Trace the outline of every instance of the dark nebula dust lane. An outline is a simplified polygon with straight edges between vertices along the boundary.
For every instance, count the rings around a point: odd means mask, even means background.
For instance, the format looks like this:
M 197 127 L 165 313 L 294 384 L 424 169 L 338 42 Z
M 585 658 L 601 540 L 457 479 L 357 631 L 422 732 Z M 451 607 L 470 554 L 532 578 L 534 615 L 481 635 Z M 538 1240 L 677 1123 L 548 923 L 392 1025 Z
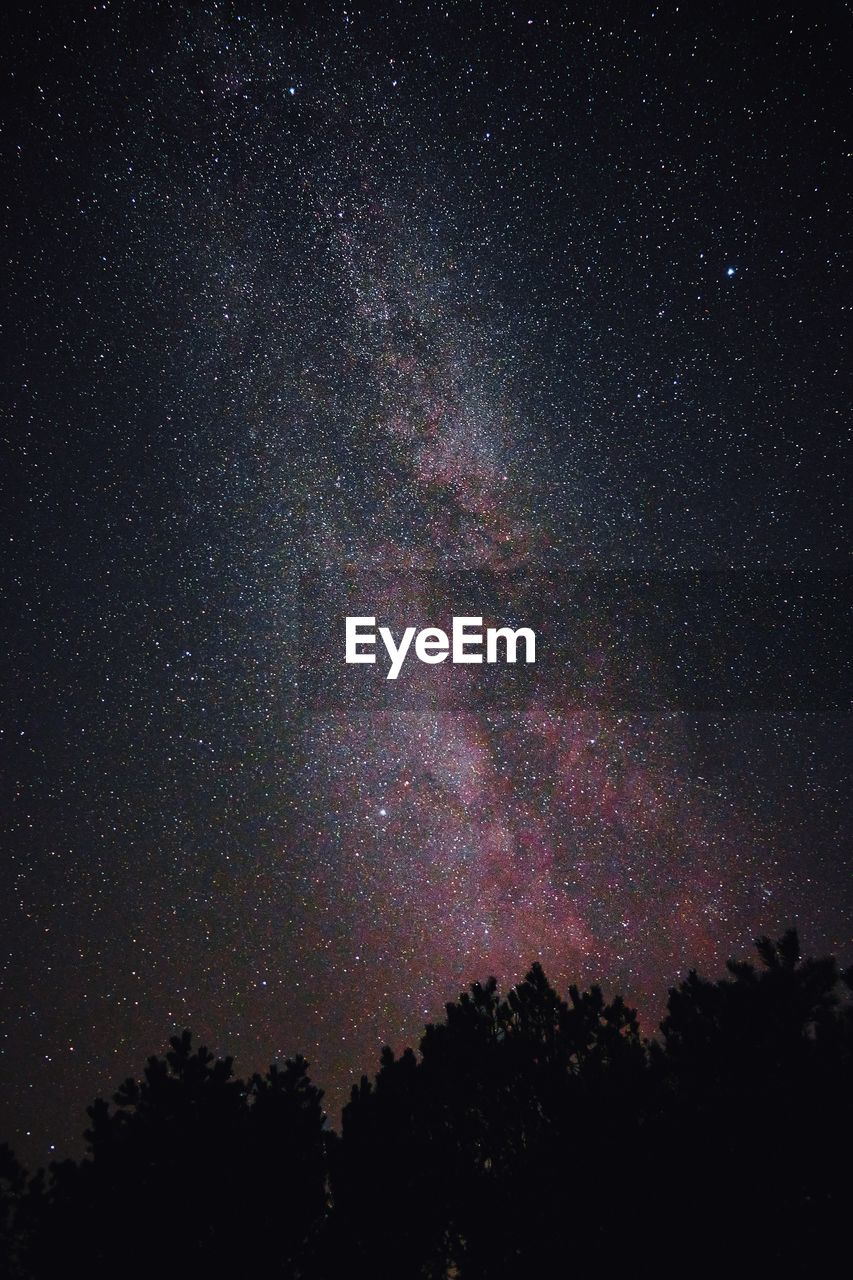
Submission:
M 559 988 L 578 980 L 625 993 L 652 1032 L 671 986 L 692 966 L 714 974 L 757 935 L 797 924 L 807 950 L 850 957 L 849 630 L 844 499 L 843 137 L 837 108 L 847 17 L 718 6 L 706 12 L 428 3 L 408 6 L 110 5 L 8 17 L 4 53 L 5 376 L 2 952 L 1 1133 L 31 1165 L 77 1149 L 86 1109 L 185 1025 L 245 1073 L 296 1051 L 308 1056 L 332 1115 L 387 1042 L 400 1049 L 468 982 L 494 974 L 507 986 L 538 960 Z M 344 661 L 344 618 L 368 615 L 397 635 L 467 615 L 537 633 L 535 665 L 404 664 L 399 677 Z

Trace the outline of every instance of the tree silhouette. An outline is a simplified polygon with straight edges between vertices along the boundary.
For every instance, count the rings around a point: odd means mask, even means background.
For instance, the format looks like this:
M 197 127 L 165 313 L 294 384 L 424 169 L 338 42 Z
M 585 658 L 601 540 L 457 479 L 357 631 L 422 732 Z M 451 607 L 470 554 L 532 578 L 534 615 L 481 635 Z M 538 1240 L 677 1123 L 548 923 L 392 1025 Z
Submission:
M 378 1276 L 445 1276 L 452 1265 L 465 1277 L 533 1274 L 554 1257 L 570 1197 L 576 1206 L 594 1199 L 601 1189 L 601 1173 L 627 1146 L 625 1130 L 644 1088 L 646 1057 L 633 1012 L 619 999 L 607 1005 L 598 989 L 582 994 L 572 987 L 568 1004 L 559 998 L 537 964 L 520 985 L 501 1000 L 493 978 L 448 1005 L 445 1024 L 426 1027 L 419 1064 L 409 1050 L 398 1060 L 386 1049 L 374 1086 L 364 1078 L 343 1115 L 342 1139 L 331 1171 L 339 1257 L 359 1258 L 365 1271 Z
M 190 1270 L 215 1275 L 235 1274 L 276 1257 L 279 1275 L 297 1275 L 300 1259 L 325 1210 L 325 1142 L 320 1092 L 310 1084 L 304 1059 L 297 1058 L 246 1083 L 234 1077 L 231 1058 L 216 1060 L 204 1047 L 194 1049 L 189 1031 L 173 1038 L 165 1059 L 150 1057 L 141 1081 L 127 1079 L 114 1095 L 114 1106 L 99 1098 L 89 1109 L 88 1158 L 54 1165 L 43 1214 L 48 1228 L 41 1233 L 32 1259 L 36 1275 L 61 1275 L 74 1258 L 88 1276 L 180 1274 Z
M 795 933 L 778 941 L 758 940 L 763 969 L 731 963 L 728 978 L 714 984 L 691 975 L 672 991 L 659 1045 L 642 1042 L 634 1013 L 618 998 L 608 1005 L 598 988 L 560 1000 L 538 966 L 502 1000 L 494 980 L 472 986 L 422 1038 L 420 1062 L 410 1050 L 397 1058 L 387 1049 L 374 1084 L 363 1078 L 343 1116 L 342 1136 L 332 1166 L 334 1252 L 325 1274 L 481 1278 L 565 1274 L 580 1266 L 610 1269 L 644 1242 L 661 1254 L 661 1268 L 684 1271 L 696 1257 L 728 1274 L 735 1259 L 760 1263 L 815 1259 L 833 1247 L 833 1217 L 844 1211 L 837 1161 L 850 1137 L 850 1009 L 838 1005 L 839 974 L 833 960 L 801 962 Z
M 730 961 L 730 978 L 710 983 L 693 973 L 671 993 L 660 1046 L 654 1046 L 651 1057 L 663 1083 L 667 1105 L 661 1118 L 657 1148 L 667 1161 L 657 1176 L 677 1216 L 684 1242 L 693 1203 L 701 1204 L 704 1217 L 718 1223 L 705 1253 L 723 1265 L 734 1249 L 743 1264 L 814 1267 L 831 1250 L 843 1204 L 839 1172 L 849 1159 L 851 1112 L 851 1022 L 849 1005 L 839 1008 L 839 987 L 850 984 L 850 975 L 840 975 L 833 959 L 801 961 L 797 934 L 790 930 L 777 943 L 761 937 L 756 944 L 764 968 Z
M 5 1143 L 0 1145 L 0 1276 L 16 1277 L 25 1274 L 25 1242 L 27 1237 L 22 1210 L 22 1206 L 27 1188 L 26 1172 L 16 1159 L 10 1147 Z
M 754 1269 L 829 1275 L 849 1200 L 848 1152 L 853 1131 L 851 973 L 840 974 L 834 960 L 802 960 L 796 934 L 757 940 L 760 965 L 730 962 L 726 978 L 709 982 L 693 972 L 672 991 L 658 1041 L 642 1040 L 634 1012 L 618 997 L 608 1003 L 598 988 L 559 997 L 538 965 L 503 997 L 494 979 L 472 985 L 421 1038 L 420 1053 L 384 1050 L 375 1080 L 363 1077 L 344 1111 L 340 1137 L 326 1130 L 320 1098 L 301 1057 L 242 1082 L 230 1062 L 193 1045 L 189 1032 L 172 1039 L 166 1058 L 150 1058 L 140 1080 L 126 1079 L 111 1101 L 92 1104 L 85 1159 L 58 1164 L 29 1182 L 8 1148 L 0 1149 L 0 1264 L 16 1280 L 79 1274 L 94 1277 L 264 1274 L 308 1280 L 492 1280 L 626 1270 L 647 1257 L 664 1276 L 698 1269 L 727 1275 Z

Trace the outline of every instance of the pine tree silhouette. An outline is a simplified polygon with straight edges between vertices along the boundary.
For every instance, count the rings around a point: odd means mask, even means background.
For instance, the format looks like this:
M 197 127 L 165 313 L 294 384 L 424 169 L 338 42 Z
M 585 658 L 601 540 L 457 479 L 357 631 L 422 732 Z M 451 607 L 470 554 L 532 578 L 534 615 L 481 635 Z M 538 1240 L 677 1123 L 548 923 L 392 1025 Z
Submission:
M 472 985 L 422 1037 L 419 1054 L 384 1050 L 375 1080 L 363 1076 L 343 1114 L 340 1137 L 326 1130 L 321 1098 L 301 1057 L 245 1081 L 234 1077 L 232 1061 L 194 1047 L 189 1032 L 173 1038 L 165 1058 L 150 1058 L 140 1080 L 126 1079 L 109 1103 L 100 1098 L 91 1107 L 85 1159 L 60 1163 L 29 1181 L 8 1148 L 0 1148 L 0 1262 L 3 1274 L 21 1280 L 80 1274 L 91 1278 L 262 1274 L 296 1280 L 491 1280 L 627 1270 L 646 1256 L 661 1275 L 774 1269 L 781 1274 L 833 1275 L 851 1189 L 847 1169 L 853 1125 L 853 1014 L 849 997 L 853 973 L 840 974 L 834 959 L 802 960 L 796 933 L 757 940 L 760 965 L 730 962 L 726 978 L 709 982 L 693 972 L 671 992 L 659 1040 L 643 1041 L 632 1009 L 594 988 L 559 997 L 538 965 L 503 997 L 494 979 Z
M 150 1057 L 141 1081 L 128 1079 L 117 1089 L 113 1106 L 99 1098 L 89 1110 L 88 1158 L 54 1165 L 43 1212 L 45 1224 L 33 1253 L 33 1269 L 38 1277 L 67 1273 L 70 1258 L 76 1260 L 85 1275 L 99 1277 L 198 1274 L 235 1275 L 253 1266 L 266 1267 L 274 1257 L 280 1276 L 297 1275 L 298 1261 L 325 1211 L 325 1134 L 320 1092 L 309 1083 L 306 1062 L 300 1057 L 247 1082 L 234 1078 L 231 1058 L 217 1060 L 203 1047 L 194 1050 L 189 1031 L 173 1039 L 165 1059 Z

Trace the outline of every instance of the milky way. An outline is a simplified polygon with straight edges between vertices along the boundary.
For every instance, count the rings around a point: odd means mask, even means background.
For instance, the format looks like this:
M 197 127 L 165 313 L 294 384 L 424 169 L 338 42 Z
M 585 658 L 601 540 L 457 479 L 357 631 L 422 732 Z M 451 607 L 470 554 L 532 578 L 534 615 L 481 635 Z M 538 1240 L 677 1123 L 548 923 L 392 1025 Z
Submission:
M 11 392 L 6 796 L 4 1058 L 12 1080 L 1 1132 L 33 1163 L 74 1147 L 85 1108 L 185 1025 L 246 1072 L 297 1050 L 307 1055 L 333 1115 L 384 1043 L 408 1044 L 465 984 L 493 973 L 508 985 L 538 958 L 556 984 L 595 982 L 628 995 L 652 1032 L 670 985 L 694 964 L 714 973 L 758 933 L 797 923 L 809 949 L 846 952 L 849 930 L 849 825 L 842 752 L 847 715 L 840 448 L 842 329 L 838 18 L 632 13 L 428 5 L 391 9 L 160 6 L 146 16 L 125 5 L 17 23 L 6 51 L 10 262 L 7 359 Z M 465 615 L 537 631 L 536 665 L 406 665 L 393 683 L 376 667 L 344 665 L 344 617 L 372 614 L 396 633 Z

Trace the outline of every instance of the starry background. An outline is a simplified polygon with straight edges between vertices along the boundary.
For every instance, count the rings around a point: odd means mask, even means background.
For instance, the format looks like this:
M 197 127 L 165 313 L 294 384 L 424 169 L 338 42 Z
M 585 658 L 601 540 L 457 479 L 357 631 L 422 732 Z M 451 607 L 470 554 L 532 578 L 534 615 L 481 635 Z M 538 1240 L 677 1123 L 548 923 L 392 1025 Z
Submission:
M 598 981 L 627 994 L 652 1032 L 670 986 L 693 964 L 715 973 L 757 933 L 797 923 L 807 949 L 850 957 L 850 817 L 843 767 L 850 725 L 843 470 L 845 289 L 842 280 L 845 52 L 851 35 L 842 5 L 463 4 L 141 5 L 107 3 L 7 8 L 3 21 L 4 547 L 1 1135 L 32 1165 L 79 1149 L 85 1109 L 185 1025 L 247 1072 L 302 1050 L 332 1115 L 387 1041 L 400 1048 L 468 982 L 492 973 L 510 984 L 538 957 L 555 983 Z M 454 612 L 537 629 L 536 667 L 406 666 L 395 684 L 377 667 L 343 665 L 343 618 L 369 612 L 391 627 L 447 625 Z

